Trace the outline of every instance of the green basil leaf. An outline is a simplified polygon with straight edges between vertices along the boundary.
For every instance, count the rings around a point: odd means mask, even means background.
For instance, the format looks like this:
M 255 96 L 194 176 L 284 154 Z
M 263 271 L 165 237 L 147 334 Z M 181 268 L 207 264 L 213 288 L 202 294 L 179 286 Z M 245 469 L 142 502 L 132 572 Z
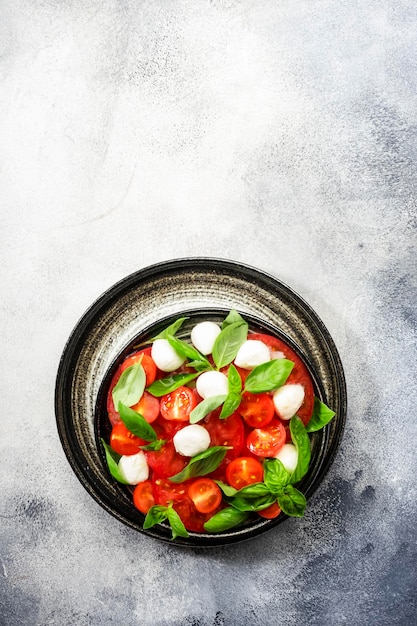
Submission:
M 209 369 L 213 369 L 209 361 L 197 360 L 188 362 L 188 367 L 193 367 L 196 371 L 201 372 L 207 371 Z
M 112 391 L 112 396 L 115 408 L 119 406 L 119 401 L 130 407 L 138 402 L 143 394 L 145 388 L 146 376 L 142 366 L 139 362 L 127 368 L 121 375 L 117 383 Z
M 242 381 L 238 371 L 235 366 L 231 364 L 228 370 L 227 379 L 228 377 L 228 390 L 230 394 L 240 394 L 242 390 Z
M 277 501 L 279 506 L 284 513 L 289 516 L 302 517 L 304 514 L 306 506 L 306 500 L 303 494 L 291 485 L 287 485 L 277 496 Z
M 237 410 L 240 404 L 242 399 L 240 394 L 233 393 L 229 393 L 226 397 L 219 417 L 220 419 L 224 419 L 228 417 Z
M 118 461 L 120 460 L 121 456 L 114 451 L 102 438 L 101 440 L 102 444 L 104 448 L 106 457 L 108 468 L 112 476 L 119 482 L 123 484 L 130 484 L 123 477 L 118 467 Z
M 240 511 L 256 512 L 264 509 L 269 507 L 277 500 L 277 496 L 268 492 L 266 495 L 261 496 L 257 498 L 246 498 L 242 496 L 238 495 L 232 498 L 228 499 L 228 503 Z
M 156 336 L 151 339 L 151 341 L 155 341 L 156 339 L 167 338 L 167 335 L 171 335 L 171 336 L 175 335 L 178 330 L 180 329 L 184 322 L 184 321 L 188 319 L 187 317 L 183 317 L 178 319 L 162 331 Z
M 223 446 L 215 446 L 209 448 L 203 452 L 193 457 L 182 471 L 169 478 L 170 482 L 180 483 L 190 478 L 197 476 L 203 476 L 210 473 L 216 469 L 223 460 L 227 451 L 231 447 Z
M 146 390 L 154 396 L 160 397 L 169 393 L 175 390 L 181 386 L 186 385 L 193 380 L 198 376 L 199 376 L 199 372 L 193 373 L 183 373 L 175 374 L 165 378 L 154 381 Z
M 247 323 L 235 322 L 225 327 L 217 337 L 214 343 L 212 354 L 213 359 L 216 366 L 219 369 L 229 364 L 235 358 L 240 347 L 247 339 L 248 327 Z
M 166 443 L 166 440 L 162 439 L 158 439 L 146 445 L 140 446 L 138 447 L 142 450 L 149 451 L 157 451 L 161 449 Z
M 209 413 L 217 408 L 226 400 L 227 396 L 225 395 L 221 395 L 217 396 L 212 396 L 204 400 L 197 404 L 195 408 L 190 412 L 190 416 L 189 420 L 191 424 L 195 424 L 201 420 Z
M 246 486 L 242 488 L 238 491 L 236 495 L 241 496 L 247 498 L 257 498 L 272 494 L 271 491 L 267 485 L 263 482 L 257 482 L 259 483 L 254 483 Z
M 168 334 L 166 337 L 167 340 L 173 349 L 182 357 L 187 359 L 191 359 L 193 363 L 197 362 L 198 363 L 205 364 L 206 369 L 213 369 L 208 359 L 203 355 L 196 349 L 191 345 L 184 341 L 182 341 L 173 336 Z
M 245 390 L 251 393 L 263 393 L 275 390 L 285 383 L 294 366 L 293 362 L 286 359 L 273 359 L 254 368 L 247 377 L 245 383 Z
M 264 481 L 272 493 L 276 493 L 279 491 L 291 481 L 292 473 L 288 472 L 282 463 L 279 459 L 267 458 L 264 462 Z
M 247 512 L 242 512 L 232 507 L 223 509 L 211 517 L 204 525 L 206 531 L 214 533 L 222 532 L 228 530 L 245 522 L 249 516 Z
M 178 513 L 172 508 L 172 504 L 170 504 L 167 509 L 167 518 L 172 530 L 172 539 L 174 539 L 178 536 L 184 537 L 188 537 L 189 535 Z
M 143 525 L 143 528 L 146 529 L 153 527 L 153 526 L 161 523 L 167 519 L 167 509 L 168 507 L 160 505 L 155 505 L 151 507 L 146 515 Z
M 230 497 L 235 495 L 238 491 L 236 489 L 224 482 L 219 480 L 218 480 L 213 481 L 217 484 L 225 495 Z
M 311 455 L 311 449 L 309 436 L 302 421 L 298 416 L 294 416 L 290 421 L 290 431 L 292 440 L 298 452 L 298 463 L 292 475 L 291 480 L 292 483 L 296 483 L 307 473 L 309 466 Z
M 118 405 L 118 410 L 121 420 L 130 432 L 144 440 L 150 442 L 157 440 L 157 434 L 151 425 L 146 421 L 142 415 L 120 402 Z
M 244 319 L 242 317 L 235 309 L 232 309 L 227 316 L 220 327 L 223 329 L 232 324 L 237 324 L 235 323 L 244 324 L 246 323 Z
M 325 403 L 321 402 L 319 398 L 315 397 L 314 400 L 314 407 L 312 416 L 306 427 L 307 432 L 313 432 L 317 431 L 321 429 L 325 426 L 332 420 L 336 413 L 330 409 Z

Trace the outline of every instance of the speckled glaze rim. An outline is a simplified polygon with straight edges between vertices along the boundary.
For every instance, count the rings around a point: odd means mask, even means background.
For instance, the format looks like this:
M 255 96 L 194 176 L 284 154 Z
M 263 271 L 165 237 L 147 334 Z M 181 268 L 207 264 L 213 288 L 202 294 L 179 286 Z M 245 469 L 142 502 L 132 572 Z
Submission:
M 74 472 L 89 494 L 107 511 L 126 525 L 149 536 L 178 545 L 192 547 L 213 547 L 245 540 L 272 529 L 287 518 L 281 514 L 276 520 L 255 519 L 240 528 L 218 534 L 190 533 L 189 538 L 178 538 L 172 543 L 170 529 L 162 524 L 144 531 L 142 527 L 144 516 L 136 510 L 126 489 L 111 478 L 104 464 L 103 450 L 97 444 L 104 389 L 110 373 L 132 344 L 164 320 L 177 317 L 187 312 L 192 318 L 201 314 L 214 319 L 232 308 L 239 310 L 254 325 L 279 335 L 291 343 L 309 368 L 316 383 L 316 391 L 336 412 L 336 416 L 326 428 L 313 435 L 314 463 L 300 485 L 307 498 L 317 489 L 332 463 L 344 430 L 347 406 L 346 385 L 342 364 L 332 337 L 321 320 L 309 305 L 289 287 L 276 278 L 251 266 L 224 259 L 196 257 L 172 260 L 149 266 L 122 279 L 97 299 L 79 320 L 65 345 L 58 369 L 55 392 L 55 410 L 58 431 L 64 451 Z

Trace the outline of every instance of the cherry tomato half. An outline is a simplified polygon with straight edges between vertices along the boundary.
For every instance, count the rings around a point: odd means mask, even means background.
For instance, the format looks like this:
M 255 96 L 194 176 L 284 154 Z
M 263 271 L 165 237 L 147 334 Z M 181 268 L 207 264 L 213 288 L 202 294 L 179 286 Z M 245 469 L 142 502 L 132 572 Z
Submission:
M 187 483 L 171 483 L 169 480 L 153 476 L 153 481 L 154 493 L 156 503 L 165 506 L 172 502 L 174 510 L 178 513 L 187 530 L 198 532 L 204 532 L 204 524 L 209 518 L 211 514 L 204 514 L 199 512 L 188 494 L 188 490 Z
M 200 478 L 191 483 L 188 488 L 188 493 L 196 508 L 201 513 L 212 513 L 218 508 L 222 500 L 222 492 L 216 483 L 211 478 Z
M 148 463 L 152 470 L 156 473 L 158 477 L 168 478 L 180 472 L 188 462 L 189 459 L 187 459 L 176 452 L 173 442 L 169 440 L 160 450 L 154 451 L 145 451 Z
M 288 360 L 294 362 L 294 366 L 286 382 L 289 384 L 301 383 L 304 387 L 305 395 L 304 401 L 297 414 L 305 425 L 309 422 L 314 408 L 314 389 L 312 379 L 306 366 L 294 350 L 278 338 L 265 334 L 254 334 L 250 334 L 250 339 L 259 340 L 266 344 L 273 351 L 282 352 Z
M 209 432 L 212 446 L 231 446 L 232 448 L 226 454 L 225 460 L 229 461 L 239 455 L 244 445 L 244 426 L 241 418 L 236 412 L 225 419 L 219 419 L 221 409 L 217 409 L 209 414 L 204 421 L 204 425 Z
M 197 404 L 198 398 L 196 391 L 184 386 L 181 386 L 169 394 L 162 396 L 160 404 L 160 410 L 162 415 L 166 420 L 179 421 L 183 422 L 188 421 L 191 412 Z
M 153 396 L 145 390 L 139 402 L 131 407 L 134 410 L 144 417 L 144 418 L 148 423 L 152 423 L 158 418 L 159 412 L 160 407 L 158 398 Z
M 135 507 L 145 515 L 149 510 L 155 503 L 155 498 L 154 498 L 152 482 L 149 479 L 138 484 L 135 488 L 133 492 L 133 502 Z
M 277 517 L 281 512 L 281 510 L 278 505 L 276 501 L 274 503 L 265 509 L 258 511 L 258 514 L 263 517 L 267 519 L 273 519 Z
M 242 397 L 241 403 L 238 409 L 238 413 L 242 416 L 248 426 L 255 428 L 261 428 L 268 425 L 273 419 L 275 412 L 274 405 L 271 396 L 265 393 L 253 394 L 245 392 Z
M 138 453 L 140 450 L 139 446 L 147 444 L 144 440 L 131 433 L 121 421 L 113 426 L 110 436 L 110 445 L 114 451 L 121 455 L 130 455 Z
M 285 428 L 282 423 L 277 420 L 275 420 L 264 428 L 257 428 L 251 431 L 247 438 L 247 446 L 250 452 L 261 457 L 275 457 L 286 441 L 286 433 Z
M 226 470 L 226 478 L 228 483 L 233 487 L 238 490 L 244 487 L 258 482 L 262 482 L 263 478 L 263 468 L 260 462 L 256 459 L 252 457 L 238 457 L 230 462 Z

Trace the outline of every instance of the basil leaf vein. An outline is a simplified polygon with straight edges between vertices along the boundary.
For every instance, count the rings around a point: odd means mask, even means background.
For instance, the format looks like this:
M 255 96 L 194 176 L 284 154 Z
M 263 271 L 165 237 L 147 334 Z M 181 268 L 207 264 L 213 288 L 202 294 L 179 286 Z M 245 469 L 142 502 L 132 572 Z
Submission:
M 187 359 L 191 359 L 192 363 L 198 363 L 200 367 L 204 365 L 206 369 L 213 369 L 208 359 L 203 355 L 195 348 L 191 345 L 184 341 L 182 341 L 171 335 L 167 334 L 166 338 L 169 343 L 174 350 L 182 357 Z
M 280 460 L 278 459 L 267 458 L 264 462 L 264 482 L 272 493 L 277 493 L 291 481 L 292 473 L 288 472 Z
M 217 368 L 219 369 L 231 363 L 236 356 L 241 345 L 246 341 L 248 330 L 248 324 L 244 322 L 234 322 L 234 323 L 227 325 L 220 333 L 215 340 L 212 352 L 212 357 Z
M 121 420 L 129 431 L 135 435 L 146 441 L 151 442 L 155 441 L 158 438 L 156 433 L 152 426 L 147 422 L 144 417 L 134 410 L 125 405 L 120 401 L 118 405 L 118 410 Z
M 220 406 L 226 400 L 227 396 L 225 395 L 219 395 L 217 396 L 212 396 L 203 400 L 199 403 L 196 406 L 190 413 L 189 421 L 192 425 L 202 420 L 206 415 Z
M 112 391 L 112 396 L 115 408 L 119 406 L 119 401 L 130 407 L 138 402 L 143 394 L 145 388 L 146 378 L 145 372 L 140 362 L 139 362 L 125 369 Z
M 298 452 L 298 460 L 297 465 L 291 477 L 291 483 L 296 483 L 307 473 L 311 457 L 311 449 L 309 436 L 302 421 L 297 415 L 290 419 L 290 431 L 292 440 Z
M 247 377 L 245 383 L 245 390 L 251 393 L 263 393 L 275 390 L 284 384 L 288 378 L 294 366 L 293 362 L 286 359 L 273 359 L 254 368 Z
M 194 373 L 183 373 L 175 374 L 165 378 L 157 380 L 147 387 L 147 391 L 152 395 L 156 397 L 160 397 L 169 393 L 175 390 L 181 386 L 186 385 L 193 380 L 199 376 L 199 371 Z
M 287 485 L 277 496 L 277 501 L 279 506 L 284 513 L 289 516 L 302 517 L 304 514 L 306 506 L 306 501 L 305 497 L 301 492 L 291 485 Z
M 247 512 L 240 511 L 233 507 L 228 507 L 218 512 L 209 519 L 204 525 L 206 531 L 214 533 L 223 532 L 241 524 L 247 520 L 249 515 Z

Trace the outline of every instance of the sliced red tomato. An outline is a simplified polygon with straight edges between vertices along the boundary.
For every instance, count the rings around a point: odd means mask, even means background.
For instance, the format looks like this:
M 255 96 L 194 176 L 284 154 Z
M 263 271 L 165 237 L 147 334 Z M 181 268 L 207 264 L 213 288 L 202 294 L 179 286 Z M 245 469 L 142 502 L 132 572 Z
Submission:
M 202 513 L 197 510 L 190 497 L 174 502 L 173 507 L 179 515 L 187 530 L 200 533 L 205 532 L 204 525 L 212 515 L 211 513 Z
M 253 428 L 263 427 L 268 425 L 273 419 L 275 412 L 274 405 L 271 396 L 265 393 L 253 394 L 245 392 L 242 397 L 241 403 L 238 409 L 238 413 L 243 417 L 247 425 Z
M 147 458 L 148 464 L 158 477 L 168 478 L 182 471 L 189 459 L 187 459 L 176 452 L 174 445 L 170 439 L 160 450 L 154 451 L 145 451 Z
M 212 513 L 220 506 L 222 499 L 222 492 L 216 483 L 211 478 L 199 478 L 191 483 L 188 488 L 188 493 L 196 508 L 201 513 Z
M 260 457 L 275 457 L 286 441 L 286 432 L 282 423 L 277 420 L 275 420 L 264 428 L 258 428 L 253 430 L 247 437 L 247 447 L 252 453 Z
M 169 480 L 154 476 L 153 481 L 155 499 L 155 503 L 165 506 L 172 502 L 174 507 L 188 531 L 204 532 L 204 523 L 209 519 L 210 514 L 200 513 L 196 508 L 188 493 L 188 482 L 180 483 L 171 483 Z
M 143 416 L 148 423 L 152 423 L 158 418 L 160 407 L 158 398 L 153 396 L 148 392 L 144 390 L 142 397 L 137 404 L 133 405 L 131 408 L 136 411 Z
M 155 500 L 154 496 L 152 483 L 149 479 L 138 484 L 135 488 L 133 492 L 133 502 L 135 507 L 140 511 L 145 514 L 148 512 L 151 507 L 155 504 Z
M 131 433 L 121 421 L 113 426 L 110 436 L 110 445 L 114 451 L 121 455 L 130 455 L 138 453 L 140 450 L 139 446 L 146 445 L 145 441 Z
M 304 401 L 297 414 L 305 425 L 309 422 L 314 408 L 314 386 L 310 375 L 306 366 L 294 350 L 281 340 L 270 335 L 254 333 L 250 335 L 250 339 L 259 340 L 266 344 L 273 352 L 282 352 L 288 360 L 294 362 L 294 367 L 287 381 L 288 384 L 294 384 L 298 383 L 304 385 L 305 395 Z
M 150 384 L 155 380 L 156 372 L 156 366 L 150 355 L 151 351 L 151 348 L 148 348 L 138 351 L 127 357 L 119 367 L 113 377 L 109 389 L 107 397 L 107 410 L 110 422 L 114 425 L 120 422 L 120 417 L 114 405 L 112 394 L 113 389 L 117 383 L 122 373 L 128 368 L 141 360 L 141 364 L 144 369 L 146 377 L 146 385 Z
M 277 502 L 276 502 L 271 505 L 265 509 L 258 511 L 258 514 L 263 517 L 267 519 L 273 519 L 277 517 L 281 512 L 281 510 L 278 505 Z
M 244 487 L 258 482 L 262 482 L 263 478 L 263 468 L 260 462 L 256 459 L 252 457 L 238 457 L 230 462 L 226 470 L 226 478 L 228 483 L 233 487 L 238 490 Z
M 244 444 L 244 427 L 242 419 L 236 412 L 225 419 L 219 419 L 221 408 L 212 412 L 205 418 L 203 423 L 210 435 L 211 442 L 211 446 L 231 446 L 232 448 L 227 452 L 225 457 L 226 463 L 232 459 L 236 458 L 240 453 Z
M 171 502 L 181 500 L 188 497 L 187 490 L 187 485 L 183 483 L 173 483 L 167 479 L 153 475 L 153 490 L 156 503 L 164 506 Z
M 189 421 L 190 413 L 197 404 L 198 400 L 197 392 L 194 390 L 184 386 L 181 386 L 172 392 L 161 397 L 160 406 L 161 415 L 167 420 L 178 421 L 184 422 Z

